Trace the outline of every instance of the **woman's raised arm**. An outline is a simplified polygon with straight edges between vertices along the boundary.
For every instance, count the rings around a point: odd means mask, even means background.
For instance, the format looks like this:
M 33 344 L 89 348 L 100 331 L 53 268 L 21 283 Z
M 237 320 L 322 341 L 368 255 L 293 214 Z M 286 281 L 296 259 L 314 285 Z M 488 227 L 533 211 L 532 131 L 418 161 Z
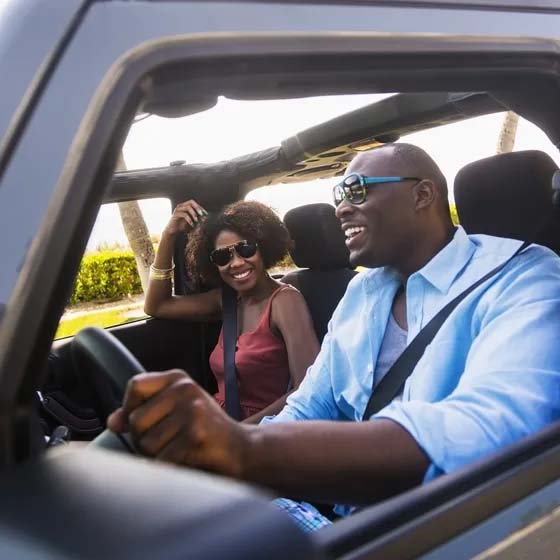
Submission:
M 175 240 L 176 236 L 195 227 L 199 221 L 207 212 L 195 200 L 190 200 L 177 205 L 169 222 L 163 231 L 154 263 L 153 263 L 147 292 L 144 305 L 144 310 L 147 314 L 158 318 L 192 320 L 206 320 L 219 318 L 221 313 L 221 299 L 220 290 L 216 289 L 205 293 L 182 296 L 173 296 L 172 291 L 173 265 L 172 260 Z

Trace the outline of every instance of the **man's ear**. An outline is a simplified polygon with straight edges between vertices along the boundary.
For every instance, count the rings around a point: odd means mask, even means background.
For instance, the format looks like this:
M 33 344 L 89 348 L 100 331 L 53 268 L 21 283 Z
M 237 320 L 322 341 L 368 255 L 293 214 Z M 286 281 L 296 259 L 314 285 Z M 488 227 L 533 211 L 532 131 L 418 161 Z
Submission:
M 437 196 L 435 184 L 429 179 L 423 179 L 413 186 L 413 190 L 415 210 L 419 210 L 427 208 L 432 205 Z

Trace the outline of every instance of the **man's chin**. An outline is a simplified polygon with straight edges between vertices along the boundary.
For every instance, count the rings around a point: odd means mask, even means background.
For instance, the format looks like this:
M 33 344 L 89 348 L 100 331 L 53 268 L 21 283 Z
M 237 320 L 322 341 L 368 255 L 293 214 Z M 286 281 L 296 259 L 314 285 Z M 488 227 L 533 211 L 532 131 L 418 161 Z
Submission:
M 360 251 L 351 251 L 349 257 L 349 263 L 351 268 L 355 268 L 361 266 L 368 266 L 363 262 L 368 259 L 366 259 L 362 258 L 364 257 L 361 253 Z
M 349 257 L 349 263 L 351 268 L 361 267 L 370 268 L 377 268 L 384 265 L 378 262 L 380 259 L 376 259 L 374 255 L 368 254 L 363 251 L 351 251 Z

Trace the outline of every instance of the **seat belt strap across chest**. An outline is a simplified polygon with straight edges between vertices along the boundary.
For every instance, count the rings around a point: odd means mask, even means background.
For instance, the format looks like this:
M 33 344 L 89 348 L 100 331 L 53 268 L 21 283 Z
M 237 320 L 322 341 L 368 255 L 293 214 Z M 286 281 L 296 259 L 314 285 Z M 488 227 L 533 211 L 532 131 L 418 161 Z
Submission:
M 442 308 L 415 337 L 395 362 L 379 383 L 373 390 L 362 418 L 363 422 L 369 419 L 390 403 L 400 392 L 406 380 L 410 375 L 423 355 L 427 346 L 431 343 L 437 333 L 447 318 L 462 300 L 478 287 L 499 272 L 531 243 L 526 240 L 512 256 L 469 287 Z
M 235 358 L 238 326 L 237 319 L 237 294 L 231 287 L 224 283 L 222 286 L 222 318 L 224 361 L 225 391 L 225 409 L 229 416 L 239 421 L 242 419 L 239 395 Z

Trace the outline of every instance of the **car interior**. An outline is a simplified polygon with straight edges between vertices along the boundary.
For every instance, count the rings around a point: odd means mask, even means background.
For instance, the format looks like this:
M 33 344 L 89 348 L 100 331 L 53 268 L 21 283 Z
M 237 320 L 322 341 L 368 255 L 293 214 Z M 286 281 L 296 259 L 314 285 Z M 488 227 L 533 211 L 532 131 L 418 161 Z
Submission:
M 217 210 L 234 199 L 227 189 L 230 185 L 239 185 L 240 193 L 272 183 L 291 183 L 308 179 L 340 177 L 354 154 L 385 144 L 380 138 L 390 142 L 408 133 L 505 109 L 487 94 L 403 93 L 387 98 L 321 124 L 284 141 L 281 146 L 215 164 L 172 165 L 167 168 L 116 172 L 106 202 L 157 196 L 168 197 L 173 205 L 193 197 L 210 211 Z M 291 257 L 298 269 L 287 273 L 281 280 L 298 288 L 306 299 L 319 341 L 324 337 L 330 317 L 356 271 L 350 269 L 344 237 L 331 204 L 317 203 L 297 207 L 287 212 L 283 220 L 294 242 Z M 111 328 L 110 332 L 127 347 L 148 371 L 182 367 L 210 392 L 215 392 L 215 381 L 208 367 L 208 356 L 216 342 L 220 325 L 216 323 L 198 324 L 152 318 Z M 79 360 L 72 356 L 72 340 L 62 339 L 55 342 L 50 357 L 51 372 L 42 395 L 43 403 L 52 415 L 73 425 L 75 435 L 85 437 L 100 433 L 102 426 L 99 417 L 104 418 L 118 403 L 118 396 L 94 373 L 79 376 L 74 366 Z M 196 289 L 203 290 L 214 286 L 201 286 L 198 279 L 190 278 L 185 263 L 183 237 L 176 248 L 174 259 L 176 263 L 174 289 L 179 294 Z M 308 156 L 305 162 L 292 166 L 285 163 L 292 146 L 299 146 Z M 318 139 L 323 145 L 318 148 L 314 144 Z M 370 135 L 380 128 L 381 134 Z M 79 371 L 87 368 L 82 363 Z
M 341 72 L 342 64 L 325 58 L 275 61 L 276 66 L 266 64 L 257 57 L 224 67 L 211 63 L 205 66 L 170 64 L 153 71 L 151 85 L 142 96 L 138 95 L 114 129 L 101 171 L 96 176 L 102 203 L 158 197 L 168 198 L 173 206 L 192 197 L 212 212 L 262 186 L 328 178 L 334 183 L 357 153 L 403 139 L 412 133 L 511 109 L 541 128 L 556 146 L 560 140 L 560 113 L 555 102 L 560 91 L 560 81 L 546 72 L 525 71 L 531 86 L 519 78 L 520 64 L 503 54 L 492 63 L 503 70 L 498 80 L 486 56 L 475 56 L 463 73 L 452 71 L 452 58 L 439 65 L 428 56 L 413 61 L 418 68 L 431 65 L 433 72 L 428 78 L 392 70 L 400 57 L 377 61 L 375 71 L 355 73 L 362 61 L 354 59 L 347 69 L 347 82 L 335 89 L 332 77 Z M 466 530 L 476 522 L 475 508 L 496 512 L 531 491 L 530 483 L 512 486 L 511 476 L 522 469 L 528 480 L 538 478 L 541 485 L 555 479 L 554 466 L 545 458 L 560 445 L 560 426 L 553 426 L 484 460 L 343 519 L 313 537 L 313 549 L 330 558 L 360 558 L 376 552 L 393 559 L 409 542 L 413 551 L 427 551 L 453 537 L 459 528 Z M 50 425 L 71 424 L 76 438 L 93 446 L 130 451 L 127 441 L 115 440 L 104 429 L 104 415 L 112 403 L 117 403 L 126 379 L 136 372 L 183 368 L 210 393 L 215 389 L 207 358 L 218 336 L 220 323 L 203 324 L 148 318 L 106 329 L 117 343 L 85 335 L 53 341 L 37 404 L 42 418 L 48 417 Z M 214 105 L 219 94 L 238 99 L 292 97 L 337 93 L 341 91 L 402 92 L 305 130 L 268 149 L 226 161 L 111 173 L 132 116 L 145 113 L 167 116 L 193 115 Z M 560 254 L 560 214 L 553 204 L 553 176 L 559 169 L 549 156 L 536 150 L 494 156 L 468 164 L 457 175 L 453 188 L 460 222 L 468 233 L 483 233 L 538 242 Z M 291 256 L 297 268 L 282 279 L 301 290 L 308 304 L 319 339 L 324 336 L 330 316 L 356 272 L 349 267 L 347 250 L 332 205 L 317 203 L 294 208 L 283 218 L 295 242 Z M 175 247 L 175 293 L 180 294 L 209 288 L 190 279 L 185 266 L 184 240 Z M 85 219 L 70 268 L 76 269 L 95 216 Z M 176 471 L 147 491 L 172 495 Z M 88 457 L 88 449 L 67 455 L 68 471 Z M 227 495 L 241 503 L 245 496 L 220 481 L 220 499 Z M 202 473 L 197 491 L 204 493 L 214 481 Z M 87 381 L 110 373 L 112 381 L 91 387 Z M 207 514 L 219 526 L 220 511 L 209 504 Z M 116 469 L 130 474 L 135 469 L 125 462 Z M 300 545 L 312 558 L 311 544 L 301 541 Z M 402 68 L 410 68 L 412 59 L 403 58 Z M 233 519 L 223 511 L 223 524 Z M 234 524 L 258 521 L 239 518 Z M 53 315 L 61 316 L 62 301 Z M 87 515 L 92 518 L 97 512 L 94 506 Z M 259 520 L 264 525 L 277 517 Z M 17 499 L 15 489 L 7 499 Z M 103 482 L 95 479 L 100 493 Z

